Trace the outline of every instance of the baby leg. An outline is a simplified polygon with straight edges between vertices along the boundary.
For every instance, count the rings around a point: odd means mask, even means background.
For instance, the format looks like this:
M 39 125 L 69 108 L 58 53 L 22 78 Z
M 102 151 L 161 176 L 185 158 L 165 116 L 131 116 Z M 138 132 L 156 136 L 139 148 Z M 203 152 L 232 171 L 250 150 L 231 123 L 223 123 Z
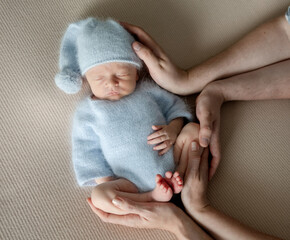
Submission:
M 96 186 L 93 190 L 91 194 L 91 199 L 94 206 L 104 211 L 104 212 L 111 213 L 119 215 L 123 215 L 127 213 L 123 211 L 116 207 L 112 203 L 112 201 L 115 197 L 121 195 L 118 193 L 125 192 L 129 192 L 137 194 L 138 193 L 138 189 L 137 188 L 133 183 L 126 179 L 122 178 L 118 179 L 102 183 Z
M 157 174 L 155 179 L 156 183 L 156 187 L 151 191 L 143 193 L 136 193 L 124 192 L 118 191 L 118 196 L 128 198 L 134 201 L 141 202 L 148 202 L 152 201 L 165 202 L 169 201 L 172 197 L 173 195 L 173 191 L 164 178 L 159 174 Z

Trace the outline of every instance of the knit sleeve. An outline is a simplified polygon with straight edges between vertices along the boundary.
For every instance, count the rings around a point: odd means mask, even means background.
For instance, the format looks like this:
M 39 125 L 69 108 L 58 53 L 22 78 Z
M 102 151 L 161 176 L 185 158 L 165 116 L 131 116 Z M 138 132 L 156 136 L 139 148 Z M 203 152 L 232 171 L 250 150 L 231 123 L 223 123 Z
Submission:
M 114 176 L 113 172 L 104 157 L 102 151 L 100 147 L 100 142 L 99 138 L 94 129 L 95 124 L 95 119 L 88 106 L 85 106 L 83 103 L 78 109 L 75 114 L 73 123 L 72 140 L 72 157 L 74 169 L 76 175 L 77 181 L 80 186 L 92 186 L 96 185 L 95 179 L 101 177 Z
M 153 83 L 149 83 L 148 85 L 148 89 L 159 105 L 161 110 L 165 117 L 167 122 L 168 123 L 174 119 L 180 117 L 184 117 L 188 122 L 193 121 L 193 119 L 192 115 L 189 110 L 189 108 L 181 98 L 161 88 L 157 85 Z

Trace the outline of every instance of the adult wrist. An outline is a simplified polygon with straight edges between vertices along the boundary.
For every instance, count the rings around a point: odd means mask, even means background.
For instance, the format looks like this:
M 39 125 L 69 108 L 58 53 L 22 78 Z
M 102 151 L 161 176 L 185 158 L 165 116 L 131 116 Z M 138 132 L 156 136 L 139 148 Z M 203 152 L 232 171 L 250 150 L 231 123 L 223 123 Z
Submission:
M 188 75 L 187 88 L 186 86 L 187 91 L 190 91 L 190 93 L 194 93 L 201 92 L 205 87 L 208 84 L 216 79 L 216 73 L 207 63 L 203 63 L 188 70 Z
M 178 239 L 179 240 L 189 240 L 192 234 L 191 233 L 193 229 L 192 226 L 192 224 L 194 224 L 193 220 L 186 215 L 185 214 L 184 212 L 175 215 L 179 216 L 175 219 L 177 219 L 174 229 L 171 230 L 173 230 L 172 233 L 174 233 Z
M 184 217 L 180 218 L 178 218 L 179 220 L 176 225 L 176 229 L 175 232 L 173 232 L 179 240 L 183 240 L 200 239 L 212 239 L 197 223 L 193 218 L 191 218 L 187 215 L 182 212 L 184 215 Z
M 199 219 L 202 215 L 206 214 L 212 207 L 209 202 L 209 201 L 202 206 L 196 206 L 192 208 L 192 216 L 195 220 Z
M 208 210 L 211 206 L 209 200 L 205 197 L 204 197 L 201 199 L 194 199 L 194 197 L 192 197 L 192 199 L 184 205 L 187 213 L 195 220 L 197 220 L 199 215 L 202 214 Z
M 178 78 L 181 81 L 178 81 L 178 85 L 176 87 L 178 88 L 178 92 L 177 90 L 176 94 L 184 96 L 191 94 L 191 87 L 190 78 L 188 70 L 185 70 L 182 69 L 178 70 L 179 75 Z
M 224 102 L 228 101 L 225 97 L 223 84 L 222 80 L 218 80 L 220 81 L 215 81 L 207 85 L 203 91 L 205 95 L 206 94 L 217 96 L 216 97 L 216 103 L 220 105 L 221 106 Z

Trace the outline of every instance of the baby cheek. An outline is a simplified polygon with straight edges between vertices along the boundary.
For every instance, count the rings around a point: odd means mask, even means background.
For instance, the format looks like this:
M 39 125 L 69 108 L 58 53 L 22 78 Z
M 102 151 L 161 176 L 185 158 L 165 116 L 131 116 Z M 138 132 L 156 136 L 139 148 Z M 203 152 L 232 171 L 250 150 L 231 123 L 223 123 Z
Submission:
M 129 86 L 128 88 L 127 86 L 126 93 L 129 94 L 130 94 L 134 92 L 135 88 L 135 86 Z
M 94 87 L 92 90 L 93 94 L 97 97 L 101 97 L 100 98 L 104 96 L 105 95 L 105 91 L 102 89 L 100 88 L 102 87 Z

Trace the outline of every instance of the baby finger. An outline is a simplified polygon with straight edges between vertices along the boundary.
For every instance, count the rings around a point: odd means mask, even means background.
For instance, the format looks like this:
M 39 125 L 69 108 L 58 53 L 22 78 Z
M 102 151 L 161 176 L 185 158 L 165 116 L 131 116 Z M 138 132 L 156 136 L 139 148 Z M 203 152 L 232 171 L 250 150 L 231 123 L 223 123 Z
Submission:
M 152 139 L 146 142 L 151 145 L 152 145 L 161 143 L 169 139 L 168 136 L 164 135 L 161 136 L 154 139 Z
M 167 135 L 166 132 L 162 129 L 160 130 L 155 132 L 147 137 L 147 140 L 150 140 L 158 137 L 163 135 Z
M 162 150 L 168 147 L 170 147 L 170 142 L 168 141 L 166 141 L 158 145 L 153 148 L 155 150 Z
M 168 152 L 170 148 L 170 146 L 167 147 L 158 153 L 159 155 L 160 156 L 161 156 Z

